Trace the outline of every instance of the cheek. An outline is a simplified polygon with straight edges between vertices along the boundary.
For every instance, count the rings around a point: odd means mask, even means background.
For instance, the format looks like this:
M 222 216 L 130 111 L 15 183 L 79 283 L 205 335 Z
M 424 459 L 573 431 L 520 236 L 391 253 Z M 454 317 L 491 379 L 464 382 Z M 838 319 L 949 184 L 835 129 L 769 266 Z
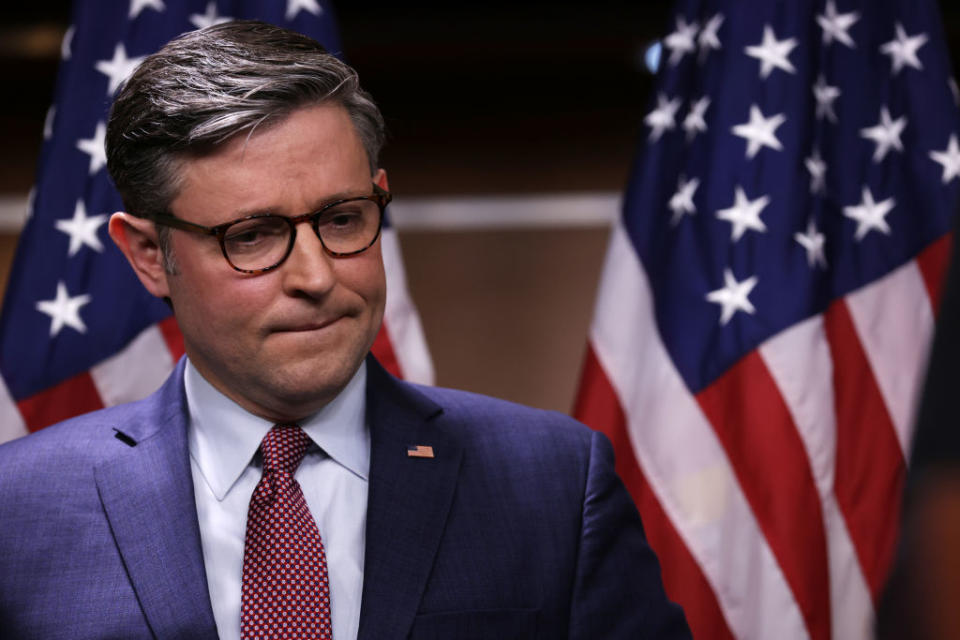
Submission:
M 386 283 L 385 274 L 382 262 L 378 261 L 376 267 L 374 268 L 369 280 L 370 284 L 370 294 L 371 298 L 381 303 L 385 302 L 386 292 Z
M 363 298 L 370 306 L 382 306 L 385 299 L 386 285 L 384 268 L 378 246 L 376 252 L 371 250 L 354 258 L 343 261 L 337 275 L 339 282 Z
M 188 324 L 196 334 L 210 336 L 216 339 L 222 339 L 226 330 L 231 330 L 228 335 L 239 336 L 234 330 L 252 322 L 252 316 L 267 306 L 267 294 L 264 280 L 239 278 L 232 270 L 227 273 L 219 271 L 181 268 L 180 275 L 174 277 L 175 282 L 171 289 L 175 312 L 181 324 Z

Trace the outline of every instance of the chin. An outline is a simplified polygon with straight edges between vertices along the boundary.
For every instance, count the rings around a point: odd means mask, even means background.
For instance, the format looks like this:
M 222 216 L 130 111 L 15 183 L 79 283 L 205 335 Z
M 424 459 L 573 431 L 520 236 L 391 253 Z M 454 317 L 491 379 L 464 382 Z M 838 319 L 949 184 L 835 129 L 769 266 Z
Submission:
M 280 366 L 268 387 L 272 387 L 273 391 L 272 396 L 288 407 L 309 407 L 308 413 L 312 413 L 329 403 L 349 382 L 358 369 L 363 358 L 357 359 L 337 358 L 337 364 L 333 367 L 329 359 L 324 362 L 325 366 L 317 367 L 315 361 L 306 361 Z

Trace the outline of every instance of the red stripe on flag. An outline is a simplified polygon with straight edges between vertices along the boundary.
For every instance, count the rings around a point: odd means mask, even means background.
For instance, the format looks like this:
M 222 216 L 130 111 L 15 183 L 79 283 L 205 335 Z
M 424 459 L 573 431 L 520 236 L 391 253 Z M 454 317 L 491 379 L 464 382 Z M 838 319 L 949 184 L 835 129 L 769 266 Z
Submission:
M 395 376 L 402 379 L 403 375 L 399 362 L 391 342 L 385 321 L 381 325 L 371 349 L 371 351 L 381 365 L 388 371 Z
M 103 403 L 89 373 L 84 372 L 16 403 L 30 432 L 35 431 L 77 415 L 103 408 Z
M 745 495 L 797 601 L 811 637 L 817 640 L 825 640 L 831 637 L 831 610 L 829 572 L 826 537 L 821 503 L 804 446 L 787 407 L 771 374 L 757 351 L 752 351 L 696 396 L 697 400 L 721 441 Z
M 935 317 L 938 312 L 942 294 L 942 290 L 951 254 L 953 236 L 951 232 L 936 240 L 919 254 L 916 259 L 917 264 L 927 289 Z
M 166 343 L 174 362 L 179 360 L 185 352 L 183 337 L 174 316 L 171 316 L 166 319 L 158 323 L 157 325 Z
M 694 637 L 700 640 L 734 640 L 714 594 L 697 563 L 681 539 L 647 483 L 634 455 L 626 425 L 626 419 L 615 393 L 592 348 L 588 345 L 574 413 L 579 420 L 608 436 L 612 442 L 616 453 L 616 470 L 639 508 L 648 540 L 661 562 L 663 583 L 668 597 L 682 606 Z
M 839 299 L 824 313 L 824 324 L 833 364 L 833 382 L 836 408 L 837 442 L 835 485 L 834 490 L 875 604 L 888 572 L 898 533 L 898 518 L 905 472 L 905 464 L 893 423 L 871 369 L 845 302 Z

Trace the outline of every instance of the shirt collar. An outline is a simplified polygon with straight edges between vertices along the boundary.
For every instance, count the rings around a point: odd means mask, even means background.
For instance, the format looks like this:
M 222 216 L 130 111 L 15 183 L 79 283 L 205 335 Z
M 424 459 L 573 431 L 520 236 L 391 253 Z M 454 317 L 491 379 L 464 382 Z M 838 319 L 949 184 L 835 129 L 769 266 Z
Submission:
M 188 434 L 190 455 L 218 500 L 222 500 L 250 463 L 262 440 L 274 424 L 245 410 L 210 384 L 187 359 L 184 376 L 184 383 L 190 419 Z M 370 439 L 366 421 L 365 395 L 367 371 L 364 361 L 349 383 L 334 399 L 315 414 L 299 422 L 302 429 L 321 450 L 335 462 L 364 480 L 368 480 L 370 451 Z

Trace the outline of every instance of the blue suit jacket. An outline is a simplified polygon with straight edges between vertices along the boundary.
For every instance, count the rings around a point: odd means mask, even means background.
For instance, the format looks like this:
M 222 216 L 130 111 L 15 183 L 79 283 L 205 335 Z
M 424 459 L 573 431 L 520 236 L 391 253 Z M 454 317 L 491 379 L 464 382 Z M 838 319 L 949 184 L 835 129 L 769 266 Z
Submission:
M 370 358 L 368 378 L 368 416 L 372 441 L 364 581 L 359 635 L 361 639 L 412 638 L 686 638 L 689 634 L 681 610 L 664 597 L 657 560 L 645 541 L 637 512 L 614 473 L 608 440 L 566 417 L 462 392 L 413 386 L 390 377 Z M 181 363 L 162 388 L 145 400 L 82 416 L 0 447 L 0 638 L 217 638 L 203 564 L 187 444 L 187 416 Z M 435 458 L 408 458 L 407 446 L 432 445 Z

